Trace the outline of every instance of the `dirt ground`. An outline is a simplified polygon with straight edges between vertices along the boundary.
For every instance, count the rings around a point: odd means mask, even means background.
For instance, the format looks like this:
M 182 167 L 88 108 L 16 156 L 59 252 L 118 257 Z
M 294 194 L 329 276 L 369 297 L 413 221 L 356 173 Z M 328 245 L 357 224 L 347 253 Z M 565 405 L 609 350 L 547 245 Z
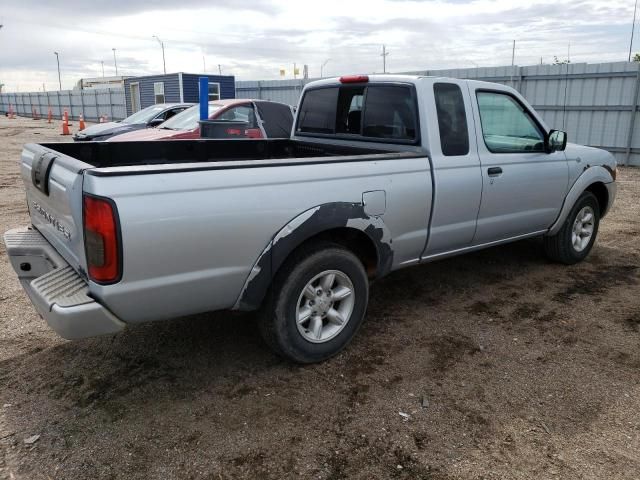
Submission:
M 335 359 L 303 368 L 277 358 L 261 343 L 252 315 L 218 313 L 141 326 L 117 335 L 70 342 L 57 337 L 35 313 L 8 263 L 3 244 L 0 253 L 0 477 L 14 479 L 225 479 L 251 478 L 368 479 L 635 479 L 640 478 L 640 169 L 620 169 L 618 202 L 603 223 L 596 247 L 585 263 L 571 267 L 552 264 L 543 257 L 540 241 L 526 241 L 398 272 L 373 285 L 367 320 L 353 344 Z M 59 123 L 50 128 L 42 121 L 0 119 L 0 232 L 29 222 L 19 172 L 20 149 L 25 142 L 70 140 L 58 135 Z M 34 444 L 24 441 L 39 434 Z

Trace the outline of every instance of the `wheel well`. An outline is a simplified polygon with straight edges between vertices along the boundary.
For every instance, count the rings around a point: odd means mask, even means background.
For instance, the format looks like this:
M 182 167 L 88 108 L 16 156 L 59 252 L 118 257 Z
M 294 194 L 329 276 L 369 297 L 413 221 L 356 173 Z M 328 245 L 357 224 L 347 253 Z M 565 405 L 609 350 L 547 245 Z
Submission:
M 343 227 L 323 231 L 307 239 L 295 249 L 297 250 L 311 243 L 318 241 L 329 241 L 343 246 L 349 250 L 358 257 L 364 266 L 368 276 L 371 279 L 376 277 L 378 268 L 378 254 L 374 242 L 364 232 L 353 228 Z
M 593 193 L 597 200 L 599 205 L 600 213 L 601 214 L 607 210 L 609 200 L 608 195 L 608 191 L 605 185 L 600 182 L 596 182 L 587 187 L 586 191 Z

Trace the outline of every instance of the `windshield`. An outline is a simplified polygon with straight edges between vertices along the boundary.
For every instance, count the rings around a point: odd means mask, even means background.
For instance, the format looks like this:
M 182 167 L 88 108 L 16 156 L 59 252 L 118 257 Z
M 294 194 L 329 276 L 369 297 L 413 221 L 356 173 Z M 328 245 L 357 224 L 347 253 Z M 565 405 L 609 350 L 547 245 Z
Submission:
M 190 131 L 196 129 L 198 126 L 198 121 L 200 120 L 199 111 L 200 105 L 195 105 L 187 109 L 171 118 L 160 125 L 159 128 L 177 130 L 186 130 Z M 209 119 L 217 111 L 223 107 L 222 105 L 210 103 L 208 107 Z
M 133 124 L 145 124 L 147 123 L 166 108 L 164 105 L 153 105 L 137 112 L 126 118 L 122 120 L 122 123 Z

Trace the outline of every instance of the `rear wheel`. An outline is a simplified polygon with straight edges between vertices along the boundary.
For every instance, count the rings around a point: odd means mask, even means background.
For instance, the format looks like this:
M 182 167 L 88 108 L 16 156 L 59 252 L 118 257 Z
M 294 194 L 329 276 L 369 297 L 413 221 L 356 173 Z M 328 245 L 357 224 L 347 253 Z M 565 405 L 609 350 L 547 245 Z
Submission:
M 596 197 L 590 192 L 584 192 L 578 199 L 557 235 L 543 237 L 546 255 L 552 260 L 567 264 L 574 264 L 586 258 L 594 244 L 598 231 L 600 215 L 599 204 Z
M 311 363 L 324 360 L 338 353 L 350 342 L 362 323 L 368 302 L 368 279 L 363 265 L 353 253 L 337 244 L 323 242 L 304 247 L 298 251 L 285 263 L 276 276 L 271 292 L 260 316 L 260 327 L 263 337 L 269 346 L 279 354 L 299 363 Z

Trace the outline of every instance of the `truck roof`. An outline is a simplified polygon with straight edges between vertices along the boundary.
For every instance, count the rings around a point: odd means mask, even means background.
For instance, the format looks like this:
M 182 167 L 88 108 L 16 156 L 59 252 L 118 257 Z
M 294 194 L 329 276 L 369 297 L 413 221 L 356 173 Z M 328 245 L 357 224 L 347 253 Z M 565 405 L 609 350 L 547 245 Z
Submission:
M 356 75 L 347 75 L 340 77 L 335 77 L 318 80 L 308 83 L 304 88 L 333 85 L 339 85 L 343 84 L 340 79 L 344 77 L 367 77 L 369 82 L 388 82 L 417 83 L 419 80 L 424 79 L 460 82 L 478 84 L 483 84 L 490 86 L 500 85 L 501 88 L 511 90 L 511 88 L 502 84 L 497 84 L 490 82 L 486 82 L 474 79 L 463 79 L 457 78 L 436 76 L 416 75 L 388 74 L 361 74 Z

